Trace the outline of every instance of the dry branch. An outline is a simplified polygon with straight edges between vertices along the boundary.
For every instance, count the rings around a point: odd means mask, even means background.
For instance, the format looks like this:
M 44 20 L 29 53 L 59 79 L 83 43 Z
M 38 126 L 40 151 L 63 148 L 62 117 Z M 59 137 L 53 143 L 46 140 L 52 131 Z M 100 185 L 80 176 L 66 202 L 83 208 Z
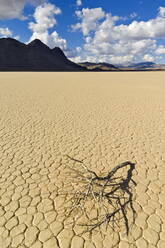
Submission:
M 100 227 L 105 223 L 107 229 L 109 225 L 113 228 L 118 225 L 119 220 L 124 220 L 124 224 L 126 229 L 126 233 L 129 234 L 129 223 L 127 215 L 128 208 L 132 211 L 133 222 L 135 218 L 135 211 L 133 205 L 133 195 L 130 184 L 132 182 L 135 187 L 137 185 L 132 178 L 133 174 L 132 173 L 135 168 L 135 164 L 129 161 L 124 162 L 116 166 L 105 176 L 99 176 L 96 172 L 91 170 L 85 165 L 83 161 L 67 156 L 70 160 L 74 161 L 76 165 L 76 169 L 71 167 L 71 175 L 74 174 L 72 179 L 72 183 L 75 183 L 75 190 L 72 192 L 65 192 L 62 194 L 66 194 L 70 203 L 70 208 L 68 211 L 68 216 L 72 215 L 75 219 L 76 224 L 85 227 L 85 231 L 90 232 Z M 115 176 L 121 169 L 125 169 L 125 168 L 129 167 L 127 171 L 125 176 Z M 80 223 L 83 219 L 86 223 Z M 93 217 L 93 212 L 95 213 Z

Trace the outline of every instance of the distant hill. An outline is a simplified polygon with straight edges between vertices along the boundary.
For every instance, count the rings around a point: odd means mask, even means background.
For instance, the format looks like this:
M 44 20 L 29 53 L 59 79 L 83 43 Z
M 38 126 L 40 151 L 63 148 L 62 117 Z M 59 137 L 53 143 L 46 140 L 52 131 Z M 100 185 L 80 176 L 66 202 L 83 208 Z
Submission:
M 79 65 L 84 66 L 88 69 L 90 70 L 97 71 L 114 71 L 119 70 L 119 68 L 111 64 L 107 63 L 98 63 L 86 62 L 82 62 L 84 63 L 79 63 Z
M 128 66 L 126 67 L 130 68 L 139 69 L 154 68 L 156 64 L 152 62 L 141 62 L 139 63 L 135 63 Z
M 123 70 L 128 70 L 126 69 L 130 70 L 128 69 L 133 70 L 151 70 L 157 67 L 157 64 L 156 64 L 152 62 L 141 62 L 137 63 L 128 64 L 124 65 L 126 64 L 116 65 Z
M 26 45 L 14 39 L 10 38 L 0 38 L 0 71 L 86 71 L 87 69 L 73 62 L 68 59 L 60 48 L 56 47 L 53 49 L 51 49 L 39 40 L 37 39 Z

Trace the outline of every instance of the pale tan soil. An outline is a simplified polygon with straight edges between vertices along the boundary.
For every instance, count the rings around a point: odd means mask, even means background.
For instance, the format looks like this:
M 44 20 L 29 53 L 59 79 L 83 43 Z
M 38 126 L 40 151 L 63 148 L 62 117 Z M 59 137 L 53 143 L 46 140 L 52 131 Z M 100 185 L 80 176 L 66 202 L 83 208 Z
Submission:
M 114 247 L 165 248 L 165 185 L 165 72 L 125 72 L 123 73 L 0 73 L 0 248 L 21 248 L 59 248 L 109 248 Z M 62 182 L 60 178 L 60 167 L 71 163 L 65 156 L 65 154 L 84 160 L 89 167 L 95 170 L 107 172 L 119 163 L 129 160 L 136 163 L 136 170 L 133 177 L 137 184 L 134 194 L 134 204 L 137 214 L 135 224 L 130 226 L 130 233 L 128 238 L 123 231 L 114 233 L 109 229 L 103 236 L 93 234 L 91 240 L 87 234 L 78 236 L 78 228 L 66 225 L 65 216 L 59 215 L 63 199 L 57 196 L 58 190 L 66 183 L 67 179 Z

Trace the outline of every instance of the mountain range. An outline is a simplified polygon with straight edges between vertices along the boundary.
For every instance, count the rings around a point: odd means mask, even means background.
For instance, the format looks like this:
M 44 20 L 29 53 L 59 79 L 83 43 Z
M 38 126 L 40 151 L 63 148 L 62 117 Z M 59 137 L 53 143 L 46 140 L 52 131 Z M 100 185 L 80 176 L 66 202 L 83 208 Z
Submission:
M 87 62 L 83 62 L 78 64 L 80 65 L 87 68 L 88 70 L 99 71 L 115 71 L 120 69 L 116 66 L 108 63 L 97 63 Z
M 28 44 L 21 43 L 20 41 L 10 38 L 0 38 L 0 71 L 140 71 L 147 70 L 145 71 L 161 70 L 165 70 L 165 65 L 158 65 L 152 62 L 143 62 L 134 64 L 124 65 L 115 65 L 107 63 L 100 63 L 84 62 L 77 64 L 68 59 L 62 50 L 58 47 L 51 49 L 37 38 Z
M 119 65 L 120 68 L 127 68 L 140 69 L 153 68 L 157 65 L 153 62 L 142 62 L 138 63 L 133 63 L 126 65 Z
M 73 62 L 68 59 L 60 48 L 56 47 L 53 49 L 51 49 L 39 40 L 37 39 L 28 44 L 25 44 L 11 38 L 0 38 L 0 71 L 87 71 L 87 69 Z
M 79 65 L 84 66 L 89 70 L 96 71 L 152 71 L 161 70 L 165 70 L 165 65 L 157 64 L 152 62 L 148 62 L 132 63 L 126 65 L 120 64 L 114 65 L 107 63 L 97 63 L 85 62 L 81 62 L 83 63 L 79 63 Z

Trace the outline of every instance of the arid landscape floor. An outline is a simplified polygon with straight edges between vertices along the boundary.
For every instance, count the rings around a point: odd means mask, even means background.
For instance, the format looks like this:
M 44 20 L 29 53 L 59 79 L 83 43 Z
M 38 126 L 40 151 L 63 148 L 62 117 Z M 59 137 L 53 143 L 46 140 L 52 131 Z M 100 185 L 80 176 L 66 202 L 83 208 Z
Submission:
M 125 72 L 99 73 L 0 73 L 0 248 L 110 248 L 114 247 L 125 248 L 165 248 L 165 116 L 165 72 Z M 101 174 L 106 174 L 117 165 L 126 161 L 130 161 L 135 164 L 132 179 L 138 184 L 133 189 L 133 204 L 136 212 L 135 223 L 131 222 L 131 209 L 126 210 L 129 221 L 129 232 L 127 236 L 120 220 L 117 229 L 111 229 L 95 231 L 91 234 L 80 232 L 81 227 L 72 222 L 68 222 L 68 217 L 60 213 L 65 204 L 65 196 L 58 193 L 66 186 L 71 193 L 74 189 L 72 184 L 65 176 L 65 168 L 74 164 L 66 155 L 83 161 L 91 169 Z

